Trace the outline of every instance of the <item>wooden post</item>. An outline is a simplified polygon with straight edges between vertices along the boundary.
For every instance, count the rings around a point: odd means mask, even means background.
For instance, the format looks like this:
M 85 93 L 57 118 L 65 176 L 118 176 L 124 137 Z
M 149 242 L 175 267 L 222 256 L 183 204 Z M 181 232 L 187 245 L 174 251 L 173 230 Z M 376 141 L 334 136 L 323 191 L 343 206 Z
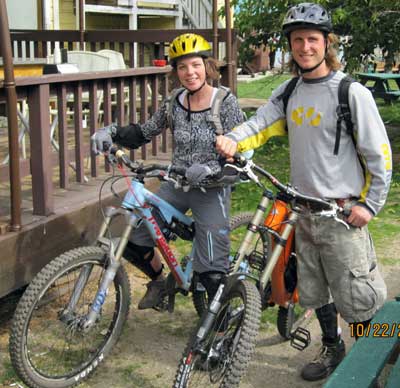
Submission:
M 61 85 L 57 92 L 57 112 L 59 131 L 59 153 L 60 175 L 60 187 L 66 189 L 69 185 L 68 164 L 69 165 L 68 139 L 67 117 L 66 118 L 67 104 L 67 94 L 65 85 Z
M 7 101 L 7 114 L 8 124 L 10 160 L 9 164 L 10 178 L 11 183 L 10 187 L 11 201 L 11 221 L 10 226 L 12 231 L 17 231 L 21 229 L 21 191 L 20 182 L 19 159 L 18 129 L 17 108 L 17 98 L 12 59 L 12 54 L 7 11 L 5 1 L 0 1 L 0 53 L 3 58 L 4 64 L 4 88 L 6 89 Z
M 217 60 L 218 60 L 219 52 L 219 47 L 218 36 L 219 38 L 218 31 L 218 0 L 213 0 L 213 15 L 212 13 L 213 19 L 213 57 Z
M 228 85 L 230 89 L 233 89 L 233 82 L 232 59 L 232 40 L 231 17 L 231 13 L 230 2 L 229 0 L 225 0 L 225 4 L 226 24 L 226 57 L 228 77 Z
M 40 84 L 31 89 L 28 95 L 28 102 L 30 110 L 29 123 L 30 128 L 31 154 L 32 190 L 33 202 L 33 214 L 37 215 L 46 216 L 52 214 L 54 210 L 52 174 L 51 151 L 49 112 L 49 84 Z

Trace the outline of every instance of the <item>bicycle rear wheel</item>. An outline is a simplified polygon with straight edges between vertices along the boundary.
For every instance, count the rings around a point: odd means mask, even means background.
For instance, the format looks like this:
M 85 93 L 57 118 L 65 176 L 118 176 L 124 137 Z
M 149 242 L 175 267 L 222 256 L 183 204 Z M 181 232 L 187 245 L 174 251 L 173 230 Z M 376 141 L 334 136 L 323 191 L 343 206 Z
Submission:
M 128 278 L 124 268 L 120 267 L 109 289 L 97 321 L 90 329 L 84 330 L 81 325 L 95 299 L 95 296 L 107 265 L 107 256 L 103 249 L 96 247 L 81 247 L 65 253 L 52 261 L 37 274 L 19 302 L 13 320 L 10 339 L 10 353 L 12 364 L 18 375 L 29 387 L 40 388 L 59 388 L 73 386 L 89 376 L 106 356 L 119 338 L 129 310 L 130 298 L 130 287 Z M 66 318 L 66 308 L 70 301 L 72 292 L 79 276 L 85 268 L 91 270 L 75 308 Z
M 200 344 L 196 341 L 196 333 L 201 328 L 201 323 L 195 334 L 191 337 L 178 367 L 173 387 L 178 388 L 217 386 L 225 388 L 237 387 L 246 370 L 255 346 L 256 339 L 258 332 L 261 310 L 259 294 L 253 283 L 243 280 L 238 280 L 224 299 L 213 327 Z

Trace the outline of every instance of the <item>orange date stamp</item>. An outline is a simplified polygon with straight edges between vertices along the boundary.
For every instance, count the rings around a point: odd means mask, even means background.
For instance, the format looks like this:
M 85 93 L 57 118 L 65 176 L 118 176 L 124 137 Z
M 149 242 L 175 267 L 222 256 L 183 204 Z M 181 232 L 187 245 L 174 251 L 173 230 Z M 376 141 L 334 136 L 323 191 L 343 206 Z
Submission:
M 350 331 L 350 337 L 370 337 L 389 338 L 396 337 L 400 338 L 400 323 L 396 323 L 392 322 L 392 323 L 371 323 L 367 325 L 363 325 L 362 323 L 349 323 Z

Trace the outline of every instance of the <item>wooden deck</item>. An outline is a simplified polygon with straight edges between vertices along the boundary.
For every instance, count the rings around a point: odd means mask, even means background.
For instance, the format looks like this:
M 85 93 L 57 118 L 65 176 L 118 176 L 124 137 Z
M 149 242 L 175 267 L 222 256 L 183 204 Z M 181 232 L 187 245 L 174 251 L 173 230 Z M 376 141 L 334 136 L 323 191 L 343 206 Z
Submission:
M 101 172 L 97 178 L 90 178 L 90 160 L 85 160 L 85 174 L 88 178 L 87 182 L 82 183 L 72 182 L 73 173 L 67 189 L 56 188 L 54 192 L 54 214 L 47 216 L 37 216 L 32 213 L 33 205 L 31 179 L 29 175 L 22 180 L 22 221 L 23 227 L 20 232 L 10 232 L 0 235 L 0 297 L 28 283 L 37 272 L 50 260 L 65 251 L 83 244 L 90 244 L 95 240 L 98 228 L 102 220 L 99 203 L 99 190 L 102 182 L 112 174 L 104 172 L 103 163 L 99 162 Z M 9 182 L 2 180 L 0 184 L 0 221 L 4 231 L 7 224 L 10 205 Z M 104 187 L 102 198 L 102 206 L 110 204 L 118 204 L 118 200 L 112 197 L 109 184 Z M 146 163 L 158 162 L 168 164 L 171 157 L 170 153 L 163 153 L 159 152 L 156 160 L 148 157 Z M 2 161 L 7 150 L 7 143 L 3 127 L 3 136 L 0 136 L 0 155 Z M 123 194 L 126 189 L 126 182 L 122 179 L 114 187 L 118 193 Z M 53 179 L 54 187 L 59 187 L 59 181 L 58 167 L 53 168 Z M 158 181 L 153 180 L 147 183 L 151 189 L 158 185 Z M 139 150 L 136 157 L 141 160 L 141 154 Z M 119 228 L 116 224 L 114 230 L 116 234 Z

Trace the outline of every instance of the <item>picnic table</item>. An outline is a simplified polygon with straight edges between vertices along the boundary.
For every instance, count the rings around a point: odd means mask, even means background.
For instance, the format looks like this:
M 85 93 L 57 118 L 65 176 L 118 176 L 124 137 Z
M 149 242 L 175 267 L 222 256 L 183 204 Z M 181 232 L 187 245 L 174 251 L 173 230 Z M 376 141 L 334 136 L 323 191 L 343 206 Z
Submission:
M 352 326 L 361 337 L 352 347 L 350 351 L 332 374 L 329 379 L 323 387 L 326 388 L 369 388 L 376 387 L 377 382 L 384 368 L 388 363 L 392 364 L 389 375 L 386 379 L 385 388 L 400 388 L 400 357 L 398 357 L 400 342 L 400 295 L 394 300 L 388 301 L 384 305 L 377 313 L 368 327 L 364 329 L 360 326 Z
M 366 86 L 372 93 L 375 98 L 379 97 L 384 99 L 387 104 L 395 100 L 397 100 L 400 96 L 400 74 L 386 73 L 356 73 L 356 75 L 360 81 L 360 83 Z M 389 80 L 394 80 L 397 86 L 397 89 L 393 89 L 390 87 Z M 368 82 L 372 82 L 372 85 L 367 85 Z

